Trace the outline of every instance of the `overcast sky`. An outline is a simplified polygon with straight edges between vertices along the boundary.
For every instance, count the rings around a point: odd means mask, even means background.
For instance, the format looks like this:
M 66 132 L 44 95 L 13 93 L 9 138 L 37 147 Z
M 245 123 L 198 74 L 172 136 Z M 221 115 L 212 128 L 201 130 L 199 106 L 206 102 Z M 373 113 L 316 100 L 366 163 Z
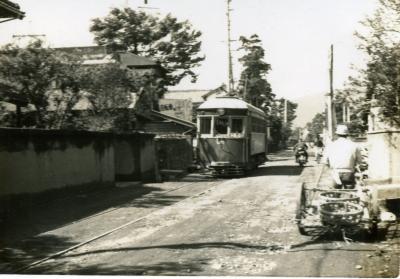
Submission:
M 293 99 L 310 94 L 324 93 L 329 90 L 328 69 L 330 43 L 335 45 L 335 87 L 339 88 L 350 74 L 351 64 L 363 65 L 363 56 L 357 48 L 357 40 L 352 33 L 360 27 L 359 21 L 375 10 L 376 0 L 232 0 L 232 39 L 238 39 L 240 35 L 249 36 L 255 33 L 259 35 L 266 51 L 266 61 L 273 66 L 268 78 L 276 95 Z M 48 42 L 52 47 L 94 45 L 93 37 L 89 30 L 91 19 L 106 16 L 112 7 L 132 7 L 145 6 L 141 0 L 12 0 L 20 5 L 26 16 L 23 20 L 15 20 L 0 24 L 0 44 L 12 42 L 12 35 L 31 34 L 45 34 Z M 202 52 L 206 55 L 206 59 L 196 71 L 199 75 L 198 83 L 193 84 L 185 80 L 174 89 L 213 89 L 227 81 L 227 72 L 226 21 L 226 0 L 148 0 L 148 6 L 159 9 L 147 9 L 148 12 L 164 14 L 170 13 L 182 20 L 189 20 L 194 28 L 202 31 Z M 234 51 L 234 73 L 237 80 L 241 69 L 237 59 L 241 54 Z M 234 41 L 233 50 L 240 46 Z

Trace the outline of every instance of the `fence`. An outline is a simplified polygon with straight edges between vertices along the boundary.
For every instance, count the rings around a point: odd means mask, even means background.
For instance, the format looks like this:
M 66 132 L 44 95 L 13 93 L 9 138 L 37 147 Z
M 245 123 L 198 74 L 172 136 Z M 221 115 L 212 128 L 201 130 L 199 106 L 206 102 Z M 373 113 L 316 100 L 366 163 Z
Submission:
M 157 154 L 159 161 L 159 169 L 180 170 L 187 171 L 189 167 L 193 164 L 193 157 L 192 136 L 185 136 L 183 137 L 164 137 L 156 138 L 156 146 Z

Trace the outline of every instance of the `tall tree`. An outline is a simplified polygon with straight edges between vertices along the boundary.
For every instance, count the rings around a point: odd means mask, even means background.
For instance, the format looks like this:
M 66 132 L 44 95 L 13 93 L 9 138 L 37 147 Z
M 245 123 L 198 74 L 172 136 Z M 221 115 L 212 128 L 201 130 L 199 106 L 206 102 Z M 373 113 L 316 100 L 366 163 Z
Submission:
M 83 98 L 88 106 L 86 109 L 87 118 L 86 120 L 81 117 L 75 117 L 76 121 L 80 126 L 80 128 L 91 130 L 112 130 L 123 131 L 134 129 L 135 115 L 129 108 L 134 108 L 136 113 L 145 113 L 152 109 L 155 109 L 158 104 L 158 96 L 163 87 L 159 84 L 164 82 L 154 78 L 153 73 L 146 73 L 142 74 L 133 72 L 129 69 L 120 67 L 117 63 L 85 67 L 82 80 L 81 87 L 85 92 Z
M 73 56 L 57 54 L 54 50 L 43 46 L 43 41 L 38 40 L 28 44 L 26 48 L 21 48 L 15 45 L 10 44 L 5 46 L 0 49 L 0 96 L 1 100 L 15 104 L 18 108 L 21 104 L 33 106 L 35 115 L 35 126 L 42 128 L 61 128 L 67 115 L 79 98 L 80 90 L 79 83 L 80 85 L 80 62 Z M 53 114 L 48 112 L 53 110 Z
M 248 38 L 241 35 L 240 39 L 241 45 L 240 49 L 245 53 L 239 60 L 243 67 L 239 82 L 239 94 L 248 102 L 264 110 L 268 117 L 271 130 L 272 144 L 272 149 L 277 149 L 285 145 L 291 133 L 291 125 L 296 116 L 296 112 L 297 104 L 286 99 L 286 111 L 285 108 L 285 98 L 277 99 L 273 93 L 271 86 L 267 79 L 267 75 L 271 69 L 271 65 L 264 61 L 265 57 L 265 51 L 258 35 L 254 34 Z M 287 122 L 284 122 L 285 118 Z
M 355 33 L 361 40 L 361 48 L 366 52 L 369 57 L 369 61 L 366 68 L 362 73 L 362 77 L 361 82 L 365 89 L 365 97 L 367 101 L 373 100 L 374 106 L 380 107 L 380 113 L 382 120 L 393 125 L 400 127 L 400 4 L 398 0 L 379 0 L 379 6 L 374 15 L 367 18 L 363 23 L 367 28 L 367 33 Z
M 264 61 L 265 56 L 265 52 L 262 46 L 262 43 L 257 34 L 253 34 L 248 38 L 242 36 L 239 38 L 241 45 L 240 49 L 244 51 L 244 55 L 239 60 L 243 66 L 239 82 L 240 89 L 240 93 L 246 101 L 260 108 L 266 108 L 272 101 L 274 96 L 270 85 L 266 78 L 266 77 L 272 66 Z
M 292 129 L 293 121 L 296 117 L 297 104 L 284 98 L 277 99 L 275 98 L 268 107 L 268 111 L 267 114 L 269 118 L 269 124 L 271 128 L 271 135 L 275 149 L 278 149 L 286 145 L 287 142 L 292 133 Z M 285 101 L 286 103 L 286 110 L 285 107 Z M 284 122 L 286 118 L 286 123 Z
M 121 9 L 115 8 L 104 18 L 97 18 L 93 20 L 90 30 L 95 36 L 95 40 L 99 45 L 106 46 L 109 51 L 116 52 L 127 51 L 138 55 L 150 57 L 159 61 L 166 71 L 165 81 L 167 85 L 176 85 L 186 76 L 191 77 L 193 83 L 197 80 L 197 75 L 192 69 L 200 65 L 200 62 L 206 58 L 199 55 L 201 46 L 201 32 L 194 30 L 189 21 L 179 21 L 174 17 L 169 14 L 163 18 L 153 16 L 140 11 L 140 12 L 127 8 Z
M 107 110 L 128 107 L 132 102 L 132 95 L 131 93 L 136 91 L 135 84 L 135 79 L 130 74 L 128 69 L 123 69 L 117 64 L 105 64 L 103 65 L 93 66 L 85 68 L 85 80 L 82 86 L 88 92 L 86 96 L 90 103 L 92 110 L 97 113 L 103 110 Z
M 323 133 L 324 127 L 325 127 L 326 117 L 325 113 L 318 113 L 313 117 L 312 121 L 306 124 L 306 127 L 308 131 L 308 140 L 312 141 L 316 141 L 319 137 L 319 135 Z
M 336 118 L 339 123 L 345 123 L 353 133 L 360 134 L 365 134 L 367 129 L 368 119 L 368 115 L 370 107 L 370 103 L 366 97 L 365 90 L 361 85 L 366 83 L 354 77 L 350 77 L 348 83 L 346 83 L 343 89 L 335 91 L 335 106 Z M 348 120 L 347 118 L 343 116 L 347 116 Z

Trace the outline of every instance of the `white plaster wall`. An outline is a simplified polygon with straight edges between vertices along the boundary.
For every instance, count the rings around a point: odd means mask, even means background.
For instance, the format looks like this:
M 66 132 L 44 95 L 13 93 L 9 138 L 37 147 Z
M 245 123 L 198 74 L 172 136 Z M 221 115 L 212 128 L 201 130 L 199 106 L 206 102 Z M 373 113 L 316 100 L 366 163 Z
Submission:
M 152 139 L 147 139 L 141 149 L 140 161 L 142 178 L 144 180 L 156 180 L 156 167 L 157 161 L 155 151 L 155 147 L 154 140 Z
M 369 168 L 369 178 L 378 180 L 383 179 L 388 179 L 396 177 L 400 177 L 400 130 L 395 132 L 377 132 L 368 134 L 368 146 L 369 154 L 368 158 Z
M 0 151 L 0 195 L 42 192 L 46 190 L 61 188 L 67 186 L 74 186 L 97 183 L 100 184 L 110 184 L 114 182 L 115 171 L 114 170 L 114 152 L 111 145 L 100 152 L 96 151 L 91 144 L 81 148 L 69 145 L 63 150 L 50 150 L 38 153 L 34 149 L 31 142 L 25 150 L 12 152 L 4 151 Z
M 118 140 L 114 142 L 115 161 L 115 165 L 116 173 L 120 175 L 129 175 L 133 173 L 135 173 L 135 156 L 134 151 L 132 148 L 132 143 L 131 143 L 126 140 Z

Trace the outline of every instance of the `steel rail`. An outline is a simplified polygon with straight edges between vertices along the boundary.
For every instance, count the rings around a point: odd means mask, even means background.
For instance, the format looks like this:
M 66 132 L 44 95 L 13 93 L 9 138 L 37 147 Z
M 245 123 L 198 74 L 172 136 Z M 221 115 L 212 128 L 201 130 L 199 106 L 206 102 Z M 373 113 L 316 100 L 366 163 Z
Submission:
M 57 228 L 62 228 L 70 225 L 91 219 L 108 213 L 121 209 L 121 207 L 115 207 L 98 213 L 81 219 L 74 221 L 59 227 Z M 180 189 L 191 186 L 192 185 L 196 183 L 197 182 L 190 182 L 192 183 L 187 183 L 183 185 L 166 191 L 162 192 L 164 194 L 179 190 Z M 150 199 L 151 197 L 152 196 L 148 197 L 146 197 Z
M 44 258 L 24 266 L 20 268 L 15 270 L 15 273 L 19 273 L 26 270 L 43 263 L 47 261 L 58 257 L 71 251 L 88 244 L 122 229 L 136 223 L 149 217 L 154 214 L 161 209 L 157 209 L 143 216 L 112 229 L 94 237 L 63 250 L 52 254 Z M 188 197 L 174 204 L 175 205 L 183 202 L 189 199 L 202 195 L 208 191 L 212 188 L 216 186 L 217 183 L 221 182 L 221 180 L 211 182 L 212 186 L 205 190 L 201 192 L 194 195 Z M 186 186 L 181 186 L 174 189 L 167 191 L 170 192 L 184 187 Z M 195 184 L 195 182 L 191 183 L 185 185 L 190 185 Z

